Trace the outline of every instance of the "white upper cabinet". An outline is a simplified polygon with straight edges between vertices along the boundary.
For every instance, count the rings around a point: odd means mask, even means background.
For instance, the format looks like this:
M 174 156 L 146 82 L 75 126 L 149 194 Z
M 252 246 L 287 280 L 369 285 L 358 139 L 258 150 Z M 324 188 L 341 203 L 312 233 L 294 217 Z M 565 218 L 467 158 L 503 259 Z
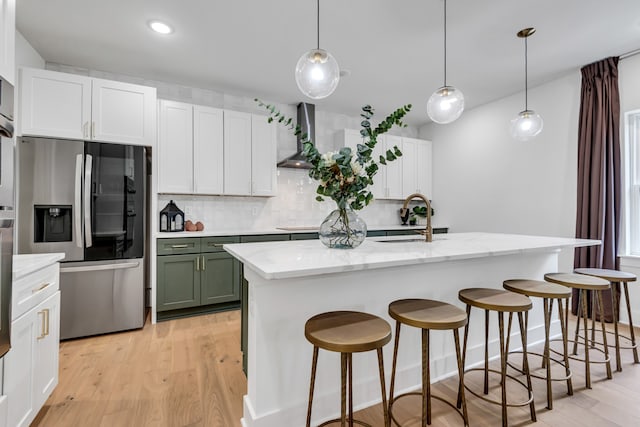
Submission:
M 403 138 L 403 190 L 405 197 L 414 193 L 421 193 L 429 199 L 432 198 L 432 142 L 413 138 Z
M 160 127 L 158 149 L 159 172 L 158 177 L 158 191 L 168 193 L 193 193 L 193 108 L 190 104 L 161 100 L 160 104 Z
M 432 161 L 433 157 L 432 150 L 432 141 L 418 140 L 418 148 L 416 158 L 417 164 L 416 168 L 417 172 L 417 191 L 431 200 L 433 196 L 432 194 L 433 190 L 432 177 Z
M 384 193 L 384 198 L 391 199 L 403 199 L 407 196 L 403 193 L 403 172 L 404 153 L 403 156 L 391 162 L 387 162 L 387 166 L 380 166 L 385 169 L 386 177 L 386 185 Z M 393 151 L 395 145 L 403 152 L 402 138 L 397 136 L 387 135 L 383 135 L 378 138 L 378 145 L 382 145 L 383 152 L 381 155 L 386 156 L 387 149 Z
M 25 135 L 77 139 L 150 146 L 155 146 L 156 108 L 156 89 L 154 88 L 38 69 L 22 68 L 20 78 L 20 134 Z
M 252 195 L 259 196 L 275 196 L 277 189 L 277 171 L 276 167 L 277 161 L 277 131 L 276 126 L 268 122 L 266 116 L 252 115 L 252 144 L 251 148 L 252 168 L 251 172 L 252 178 Z
M 22 135 L 47 136 L 74 139 L 89 139 L 90 131 L 89 127 L 91 115 L 91 79 L 81 76 L 38 69 L 22 68 L 20 74 L 21 113 L 18 121 Z
M 251 133 L 252 129 L 252 115 L 249 113 L 230 111 L 226 110 L 224 114 L 224 193 L 228 195 L 251 195 L 252 189 L 252 179 L 251 175 L 252 167 L 252 148 L 251 143 L 252 137 Z
M 194 192 L 202 194 L 222 194 L 224 190 L 223 184 L 224 180 L 224 110 L 210 107 L 193 106 L 193 170 Z
M 100 79 L 92 79 L 92 130 L 91 135 L 93 140 L 138 145 L 151 146 L 155 145 L 156 89 L 149 87 Z
M 16 0 L 0 0 L 0 76 L 10 83 L 15 86 L 15 24 Z

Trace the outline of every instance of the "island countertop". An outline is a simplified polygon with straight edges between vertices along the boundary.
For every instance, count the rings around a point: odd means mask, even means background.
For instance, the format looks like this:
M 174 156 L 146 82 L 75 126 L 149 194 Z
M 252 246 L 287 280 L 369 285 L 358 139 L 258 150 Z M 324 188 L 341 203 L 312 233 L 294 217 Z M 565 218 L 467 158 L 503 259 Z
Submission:
M 493 233 L 474 232 L 470 233 L 453 233 L 434 236 L 433 242 L 418 241 L 412 236 L 403 236 L 368 238 L 357 248 L 352 250 L 328 249 L 318 240 L 231 244 L 224 245 L 224 249 L 262 277 L 269 280 L 288 278 L 417 264 L 459 260 L 539 251 L 544 250 L 595 245 L 601 242 L 597 240 Z

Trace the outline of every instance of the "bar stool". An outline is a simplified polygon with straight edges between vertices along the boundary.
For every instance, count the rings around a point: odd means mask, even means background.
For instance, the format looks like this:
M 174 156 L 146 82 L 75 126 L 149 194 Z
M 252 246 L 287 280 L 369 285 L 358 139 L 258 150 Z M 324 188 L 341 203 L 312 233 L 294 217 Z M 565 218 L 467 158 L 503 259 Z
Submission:
M 637 280 L 636 274 L 615 270 L 590 268 L 580 268 L 575 270 L 575 273 L 588 275 L 598 277 L 611 282 L 612 290 L 611 289 L 613 312 L 616 356 L 616 369 L 618 372 L 622 371 L 620 352 L 621 349 L 633 349 L 634 363 L 640 363 L 638 356 L 637 347 L 635 336 L 630 302 L 628 288 L 628 282 L 633 282 Z M 620 289 L 620 285 L 623 285 L 626 302 L 629 321 L 630 337 L 619 335 L 618 326 L 617 289 Z M 631 342 L 631 346 L 620 347 L 620 336 Z
M 459 308 L 443 302 L 423 299 L 405 299 L 392 302 L 388 308 L 389 315 L 396 320 L 395 338 L 392 369 L 389 402 L 389 417 L 396 425 L 400 425 L 395 418 L 392 411 L 394 402 L 401 398 L 411 395 L 422 395 L 422 426 L 431 425 L 431 398 L 441 401 L 455 409 L 463 418 L 465 427 L 469 425 L 466 403 L 463 390 L 460 386 L 463 382 L 463 368 L 460 350 L 459 329 L 467 324 L 467 314 Z M 430 330 L 453 330 L 459 377 L 459 392 L 462 393 L 461 399 L 462 413 L 460 413 L 454 404 L 439 396 L 432 395 L 430 385 L 429 346 Z M 394 398 L 397 358 L 401 326 L 403 324 L 421 329 L 422 335 L 422 393 L 413 392 L 405 393 Z
M 504 280 L 503 286 L 506 290 L 531 297 L 543 298 L 543 307 L 545 334 L 545 343 L 543 354 L 530 352 L 527 354 L 534 354 L 543 357 L 543 367 L 546 368 L 546 376 L 531 374 L 532 377 L 546 380 L 547 394 L 547 409 L 553 409 L 552 386 L 551 388 L 552 381 L 567 381 L 567 393 L 573 396 L 573 390 L 568 356 L 567 321 L 565 314 L 569 309 L 568 305 L 571 292 L 567 287 L 560 285 L 542 281 L 521 279 Z M 563 361 L 557 360 L 550 357 L 550 326 L 554 300 L 557 301 L 563 346 Z M 551 360 L 565 367 L 565 376 L 561 378 L 552 378 L 551 373 Z M 562 305 L 563 299 L 565 304 L 564 310 Z
M 585 355 L 584 359 L 570 356 L 573 360 L 585 361 L 585 376 L 586 388 L 591 389 L 590 366 L 591 363 L 605 364 L 608 379 L 612 378 L 610 359 L 608 351 L 602 306 L 602 291 L 608 289 L 610 285 L 609 281 L 596 277 L 579 274 L 569 273 L 548 273 L 544 275 L 545 281 L 558 284 L 579 290 L 579 299 L 578 322 L 580 317 L 580 310 L 584 315 L 584 339 Z M 590 360 L 589 349 L 590 346 L 588 337 L 587 316 L 588 311 L 586 291 L 594 291 L 600 308 L 600 317 L 604 346 L 604 350 L 593 347 L 593 342 L 591 343 L 593 348 L 604 353 L 604 360 L 600 361 L 594 361 Z M 577 355 L 578 335 L 577 328 L 573 342 L 574 346 L 573 355 Z M 595 316 L 593 316 L 592 325 L 595 329 Z
M 342 427 L 347 425 L 351 427 L 355 424 L 371 427 L 368 423 L 353 419 L 352 378 L 352 353 L 376 350 L 377 352 L 385 426 L 390 426 L 386 395 L 382 347 L 391 340 L 391 329 L 389 324 L 381 318 L 367 313 L 351 311 L 335 311 L 319 314 L 309 319 L 305 325 L 305 336 L 314 346 L 306 426 L 310 427 L 313 397 L 319 348 L 330 351 L 341 353 L 341 418 L 328 421 L 323 423 L 319 427 L 340 421 Z M 346 411 L 347 375 L 348 379 L 349 412 L 347 418 Z
M 474 391 L 465 385 L 466 389 L 474 395 L 488 402 L 501 405 L 502 409 L 502 426 L 506 427 L 508 423 L 507 416 L 507 407 L 524 406 L 529 405 L 531 420 L 535 422 L 536 418 L 535 408 L 527 355 L 525 322 L 522 315 L 528 317 L 528 312 L 532 307 L 531 300 L 526 296 L 499 289 L 479 288 L 470 288 L 459 291 L 459 299 L 466 304 L 467 317 L 470 318 L 471 306 L 485 310 L 485 353 L 484 368 L 475 368 L 464 371 L 484 371 L 484 394 L 487 395 L 489 391 L 489 372 L 500 374 L 501 400 L 499 401 L 490 399 Z M 527 380 L 527 384 L 506 373 L 508 348 L 508 340 L 505 348 L 504 319 L 504 313 L 509 313 L 509 323 L 511 324 L 513 313 L 518 314 L 523 351 L 523 369 Z M 489 311 L 496 311 L 498 315 L 499 329 L 500 360 L 501 366 L 500 372 L 489 368 L 488 342 L 489 338 Z M 528 399 L 522 402 L 508 403 L 506 392 L 506 379 L 510 379 L 523 386 L 528 391 Z M 463 357 L 463 367 L 465 362 L 467 347 L 469 323 L 466 324 L 464 334 Z M 462 399 L 459 391 L 458 402 Z

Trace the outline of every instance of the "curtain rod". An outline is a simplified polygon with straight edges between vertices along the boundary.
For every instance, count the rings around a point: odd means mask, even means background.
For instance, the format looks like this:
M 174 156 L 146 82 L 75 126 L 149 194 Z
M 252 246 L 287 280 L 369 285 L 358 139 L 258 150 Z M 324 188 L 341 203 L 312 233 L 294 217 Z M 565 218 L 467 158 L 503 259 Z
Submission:
M 630 51 L 623 54 L 619 55 L 619 59 L 625 59 L 629 57 L 636 56 L 634 55 L 640 54 L 640 49 L 635 49 L 637 50 Z

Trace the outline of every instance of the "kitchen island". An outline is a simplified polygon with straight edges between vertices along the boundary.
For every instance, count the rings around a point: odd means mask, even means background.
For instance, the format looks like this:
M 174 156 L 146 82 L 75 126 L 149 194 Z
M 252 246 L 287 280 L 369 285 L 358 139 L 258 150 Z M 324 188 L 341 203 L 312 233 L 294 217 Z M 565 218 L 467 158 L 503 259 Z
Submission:
M 396 299 L 417 297 L 441 300 L 463 307 L 457 297 L 458 290 L 469 287 L 501 288 L 503 280 L 517 278 L 541 279 L 545 273 L 557 271 L 559 252 L 563 249 L 600 244 L 595 240 L 485 233 L 460 233 L 435 236 L 432 244 L 405 236 L 368 239 L 358 248 L 351 250 L 327 249 L 317 240 L 224 245 L 225 249 L 244 264 L 244 274 L 249 283 L 248 308 L 248 373 L 242 425 L 247 427 L 300 426 L 305 422 L 312 351 L 312 345 L 304 339 L 304 325 L 307 319 L 320 312 L 339 310 L 365 311 L 382 317 L 391 323 L 387 310 L 388 304 Z M 313 426 L 339 414 L 339 354 L 321 351 L 314 396 Z M 415 328 L 404 328 L 398 363 L 397 394 L 420 386 L 420 333 Z M 354 408 L 359 409 L 378 403 L 380 399 L 375 354 L 357 354 L 354 358 Z M 431 339 L 432 382 L 456 373 L 455 351 L 449 335 L 434 333 Z M 467 367 L 482 360 L 484 329 L 482 323 L 471 314 Z M 529 344 L 543 340 L 542 306 L 535 302 L 529 325 Z M 389 380 L 392 349 L 390 344 L 384 350 L 386 375 Z M 490 356 L 498 356 L 497 337 L 492 328 Z M 559 330 L 556 320 L 555 332 Z

